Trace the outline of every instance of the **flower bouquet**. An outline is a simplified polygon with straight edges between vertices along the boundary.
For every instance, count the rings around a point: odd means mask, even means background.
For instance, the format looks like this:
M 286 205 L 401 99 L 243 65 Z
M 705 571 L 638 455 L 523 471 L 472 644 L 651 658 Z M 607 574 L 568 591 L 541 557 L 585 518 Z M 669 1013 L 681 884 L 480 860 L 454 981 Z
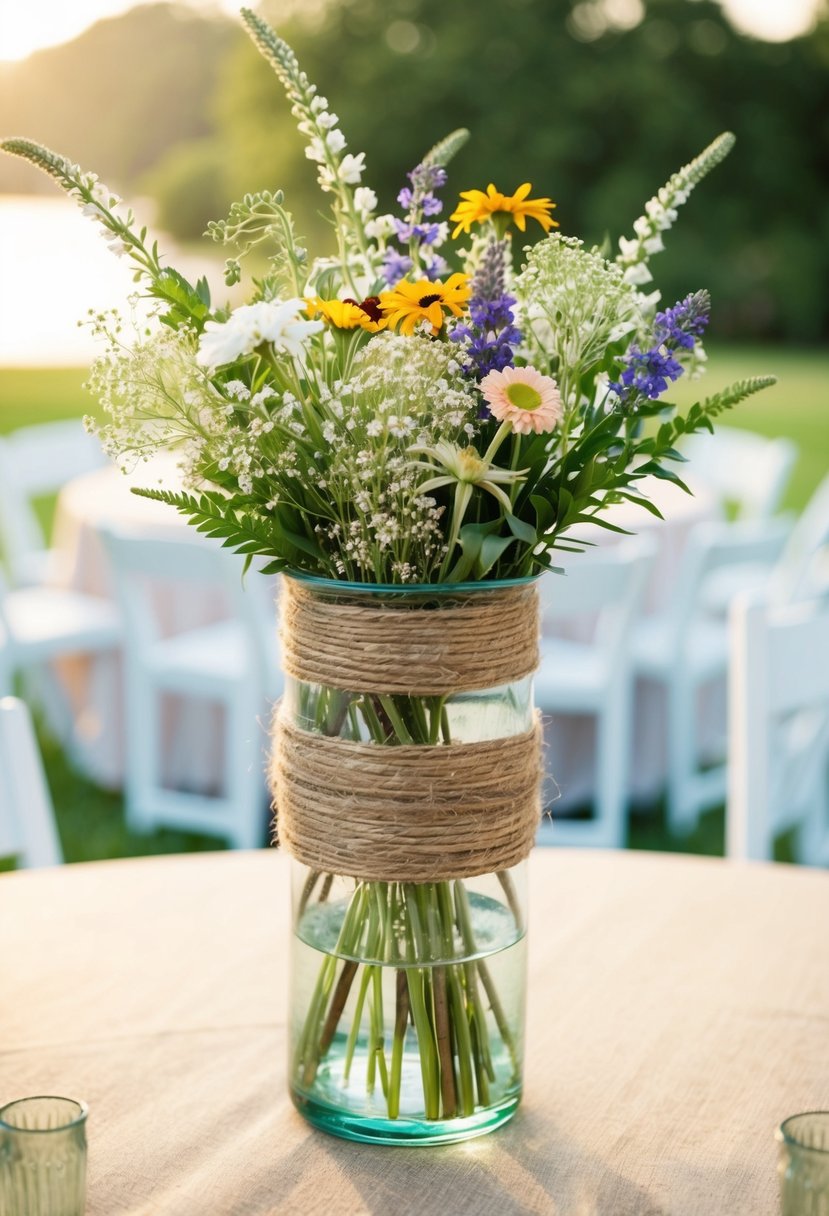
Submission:
M 524 865 L 539 820 L 539 743 L 530 697 L 538 630 L 534 579 L 554 566 L 556 551 L 580 551 L 578 526 L 590 522 L 618 531 L 607 510 L 624 499 L 658 515 L 646 492 L 649 477 L 681 482 L 676 441 L 773 380 L 747 379 L 680 412 L 662 397 L 673 380 L 701 371 L 710 298 L 702 289 L 661 310 L 648 266 L 693 188 L 729 151 L 734 137 L 724 133 L 661 188 L 615 256 L 557 231 L 553 202 L 524 183 L 513 191 L 468 189 L 443 220 L 447 167 L 468 136 L 456 130 L 423 155 L 397 196 L 398 212 L 381 215 L 360 154 L 352 154 L 328 102 L 307 79 L 290 48 L 253 12 L 241 10 L 247 30 L 280 79 L 332 210 L 337 256 L 310 258 L 281 191 L 247 194 L 208 234 L 227 250 L 225 283 L 249 285 L 245 304 L 214 304 L 204 278 L 193 284 L 166 263 L 128 209 L 90 173 L 27 139 L 8 139 L 1 146 L 45 169 L 82 206 L 118 254 L 132 259 L 141 293 L 153 301 L 154 320 L 133 334 L 111 313 L 92 321 L 107 344 L 89 382 L 110 418 L 98 431 L 105 450 L 125 464 L 167 447 L 178 452 L 185 488 L 145 489 L 268 574 L 283 573 L 282 618 L 286 695 L 277 715 L 273 767 L 279 838 L 297 862 L 290 1082 L 295 1102 L 311 1121 L 340 1135 L 389 1143 L 460 1139 L 496 1127 L 513 1113 L 520 1097 L 525 959 Z M 519 258 L 512 246 L 530 224 L 542 237 Z

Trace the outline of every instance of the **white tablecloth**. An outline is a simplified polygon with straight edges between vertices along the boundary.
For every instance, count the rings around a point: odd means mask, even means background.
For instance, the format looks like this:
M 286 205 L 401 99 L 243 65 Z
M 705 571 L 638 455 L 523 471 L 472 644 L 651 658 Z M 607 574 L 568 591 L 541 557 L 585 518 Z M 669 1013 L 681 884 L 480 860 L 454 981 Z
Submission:
M 529 970 L 524 1101 L 512 1122 L 488 1138 L 437 1148 L 386 1148 L 342 1142 L 310 1128 L 293 1109 L 286 1093 L 286 1031 L 289 925 L 286 859 L 267 851 L 103 863 L 0 876 L 0 1102 L 39 1093 L 67 1094 L 89 1102 L 89 1216 L 587 1216 L 773 1216 L 778 1210 L 774 1129 L 790 1113 L 829 1107 L 829 969 L 826 965 L 829 875 L 812 870 L 634 853 L 589 853 L 547 849 L 530 858 Z

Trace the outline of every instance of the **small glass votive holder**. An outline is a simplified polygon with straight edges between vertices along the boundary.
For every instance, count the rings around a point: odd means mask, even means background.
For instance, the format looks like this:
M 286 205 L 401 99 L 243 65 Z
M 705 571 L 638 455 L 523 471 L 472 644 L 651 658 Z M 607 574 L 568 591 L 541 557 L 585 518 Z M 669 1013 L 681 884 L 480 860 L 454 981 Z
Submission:
M 84 1102 L 57 1096 L 33 1096 L 11 1102 L 0 1108 L 0 1216 L 83 1216 L 85 1206 L 87 1106 Z
M 780 1179 L 781 1208 L 782 1216 L 829 1216 L 829 1111 L 815 1111 L 794 1115 L 786 1119 L 775 1132 L 779 1147 L 778 1171 Z

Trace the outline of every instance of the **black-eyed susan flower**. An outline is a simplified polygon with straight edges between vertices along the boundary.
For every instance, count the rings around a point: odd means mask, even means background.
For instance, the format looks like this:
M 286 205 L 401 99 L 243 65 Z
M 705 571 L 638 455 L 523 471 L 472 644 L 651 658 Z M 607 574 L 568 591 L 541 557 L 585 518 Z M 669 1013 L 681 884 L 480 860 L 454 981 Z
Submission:
M 445 283 L 423 279 L 415 283 L 402 280 L 391 290 L 380 295 L 379 302 L 389 327 L 409 336 L 421 321 L 427 321 L 432 327 L 432 335 L 437 335 L 444 324 L 444 308 L 456 317 L 460 316 L 471 294 L 468 275 L 454 272 Z
M 457 237 L 460 232 L 469 233 L 472 225 L 492 219 L 503 232 L 510 222 L 514 222 L 521 232 L 525 232 L 527 218 L 536 219 L 547 233 L 553 226 L 558 226 L 549 213 L 556 205 L 548 198 L 531 199 L 527 197 L 532 189 L 531 183 L 523 183 L 510 197 L 499 192 L 491 182 L 485 192 L 474 190 L 461 192 L 460 201 L 450 220 L 456 223 L 452 238 Z
M 316 319 L 318 317 L 337 329 L 350 330 L 358 328 L 374 332 L 384 329 L 388 323 L 382 313 L 379 297 L 373 296 L 359 302 L 351 298 L 327 300 L 316 297 L 306 299 L 306 311 L 309 317 Z

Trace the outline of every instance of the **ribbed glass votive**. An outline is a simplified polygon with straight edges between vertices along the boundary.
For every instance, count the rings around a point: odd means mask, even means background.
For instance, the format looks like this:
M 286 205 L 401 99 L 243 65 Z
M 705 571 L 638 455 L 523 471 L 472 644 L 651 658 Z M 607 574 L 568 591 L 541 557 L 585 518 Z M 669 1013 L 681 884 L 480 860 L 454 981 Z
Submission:
M 14 1101 L 0 1108 L 0 1216 L 83 1216 L 85 1204 L 86 1153 L 85 1127 L 88 1109 L 84 1102 L 57 1096 L 35 1096 Z

